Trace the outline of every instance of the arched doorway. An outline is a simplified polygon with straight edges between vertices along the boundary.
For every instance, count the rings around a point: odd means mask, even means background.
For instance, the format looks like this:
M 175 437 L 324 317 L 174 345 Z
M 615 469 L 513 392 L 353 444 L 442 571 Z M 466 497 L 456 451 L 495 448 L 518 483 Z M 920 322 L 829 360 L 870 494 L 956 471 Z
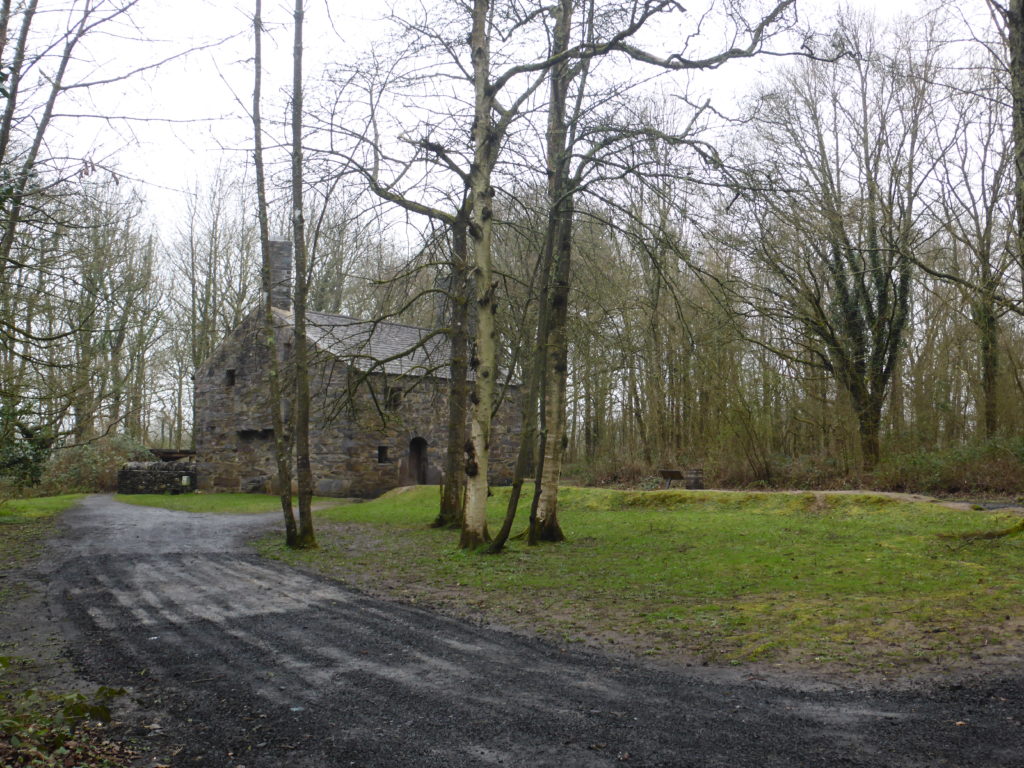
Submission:
M 426 440 L 421 437 L 417 437 L 410 440 L 408 469 L 410 481 L 415 484 L 427 484 L 428 457 L 427 454 L 428 445 Z

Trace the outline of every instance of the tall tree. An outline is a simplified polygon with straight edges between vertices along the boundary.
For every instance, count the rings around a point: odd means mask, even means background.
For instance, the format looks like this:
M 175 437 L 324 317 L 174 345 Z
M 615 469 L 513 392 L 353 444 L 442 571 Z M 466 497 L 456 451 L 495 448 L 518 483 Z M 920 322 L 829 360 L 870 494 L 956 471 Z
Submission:
M 475 548 L 489 541 L 486 512 L 491 421 L 497 369 L 494 319 L 497 283 L 493 280 L 491 250 L 493 226 L 493 190 L 491 178 L 503 138 L 492 118 L 498 108 L 497 97 L 499 90 L 491 80 L 491 6 L 489 0 L 474 0 L 469 38 L 474 92 L 472 134 L 473 159 L 468 180 L 470 203 L 469 233 L 471 246 L 471 266 L 475 287 L 476 332 L 474 354 L 471 365 L 474 375 L 471 414 L 470 438 L 466 444 L 465 474 L 466 478 L 466 497 L 460 547 Z
M 605 120 L 604 126 L 583 126 L 583 114 L 609 97 L 604 94 L 593 94 L 588 83 L 589 64 L 595 55 L 588 53 L 571 62 L 567 57 L 576 3 L 562 1 L 555 12 L 547 135 L 548 219 L 545 251 L 550 250 L 552 269 L 551 289 L 541 316 L 539 346 L 545 350 L 544 370 L 541 376 L 543 409 L 541 417 L 542 449 L 540 453 L 530 531 L 531 543 L 538 540 L 561 541 L 564 537 L 557 520 L 558 484 L 566 445 L 568 364 L 567 318 L 569 302 L 575 197 L 594 182 L 588 175 L 600 175 L 613 153 L 620 155 L 629 144 L 660 143 L 697 145 L 686 128 L 678 135 L 663 134 L 651 125 L 627 125 Z M 664 58 L 630 43 L 637 19 L 644 18 L 639 6 L 627 4 L 619 8 L 620 17 L 603 9 L 620 31 L 616 35 L 619 41 L 608 49 L 608 53 L 622 52 L 635 61 L 654 66 L 662 72 L 716 68 L 733 59 L 756 55 L 791 2 L 781 2 L 753 25 L 734 9 L 727 19 L 744 45 L 734 45 L 718 52 L 687 55 L 684 51 Z M 581 4 L 586 10 L 580 49 L 597 52 L 595 27 L 598 10 L 593 2 Z M 638 167 L 624 168 L 621 162 L 616 165 L 619 173 L 642 173 Z M 586 149 L 580 146 L 584 134 L 590 134 Z M 628 90 L 627 84 L 618 86 L 618 90 Z M 699 108 L 690 127 L 701 113 Z
M 283 411 L 284 404 L 281 372 L 282 362 L 279 352 L 278 333 L 274 305 L 272 244 L 270 238 L 263 145 L 262 102 L 262 43 L 263 21 L 261 0 L 256 0 L 253 21 L 254 39 L 254 80 L 252 113 L 259 236 L 261 252 L 261 282 L 263 293 L 263 336 L 265 353 L 268 361 L 268 394 L 274 434 L 274 448 L 278 487 L 285 529 L 286 546 L 293 547 L 299 546 L 298 533 L 292 502 L 292 487 L 291 438 L 287 428 L 288 422 Z
M 1005 110 L 998 96 L 1000 80 L 992 77 L 986 62 L 980 62 L 947 84 L 946 111 L 939 117 L 944 129 L 935 133 L 940 140 L 929 150 L 937 159 L 936 183 L 928 199 L 931 215 L 944 247 L 933 249 L 926 259 L 919 259 L 917 265 L 934 277 L 953 283 L 962 296 L 977 332 L 980 375 L 979 432 L 990 438 L 997 433 L 999 408 L 998 383 L 1000 369 L 999 324 L 1014 304 L 1006 300 L 1014 250 L 1009 240 L 1009 224 L 1013 219 L 1013 152 L 1012 131 L 1007 135 Z
M 225 166 L 218 166 L 204 183 L 195 185 L 188 193 L 184 220 L 168 246 L 167 262 L 175 278 L 176 289 L 169 298 L 176 311 L 178 323 L 186 327 L 186 346 L 193 369 L 203 363 L 228 332 L 238 325 L 255 304 L 259 286 L 259 232 L 251 224 L 253 198 L 244 191 L 246 186 L 234 171 Z
M 760 99 L 754 162 L 771 170 L 750 186 L 766 190 L 764 194 L 749 194 L 751 221 L 756 224 L 749 252 L 754 265 L 772 277 L 772 283 L 762 282 L 756 308 L 816 341 L 805 352 L 838 381 L 848 395 L 858 423 L 863 469 L 873 469 L 880 456 L 879 437 L 883 410 L 909 320 L 914 255 L 921 246 L 921 193 L 933 170 L 922 154 L 936 60 L 934 47 L 919 57 L 906 40 L 896 40 L 887 51 L 871 23 L 851 21 L 845 28 L 851 56 L 833 65 L 806 60 L 786 69 Z
M 1015 253 L 1019 264 L 1024 270 L 1024 0 L 987 0 L 988 5 L 1000 27 L 1008 56 L 1006 62 L 1010 95 L 1012 146 L 1014 173 L 1014 211 Z
M 294 430 L 299 513 L 296 547 L 311 548 L 316 546 L 311 507 L 313 485 L 310 456 L 310 406 L 309 355 L 306 325 L 306 310 L 308 278 L 306 238 L 303 202 L 303 77 L 302 72 L 304 8 L 303 0 L 295 0 L 293 15 L 294 22 L 293 71 L 291 102 L 291 214 L 295 266 L 294 277 L 294 334 L 293 363 L 295 415 Z
M 537 360 L 543 406 L 540 455 L 529 536 L 530 544 L 541 540 L 557 542 L 565 539 L 557 519 L 557 496 L 565 436 L 567 369 L 568 348 L 566 335 L 572 243 L 573 191 L 570 187 L 570 150 L 568 103 L 572 82 L 583 73 L 580 64 L 590 63 L 587 59 L 576 62 L 563 58 L 569 48 L 575 4 L 573 0 L 560 0 L 555 12 L 555 21 L 552 36 L 552 58 L 556 60 L 549 72 L 550 87 L 546 139 L 546 154 L 548 218 L 542 260 L 552 270 L 550 290 L 546 289 L 538 325 L 538 354 L 543 354 L 543 363 Z M 572 117 L 573 128 L 578 127 L 582 102 L 582 98 L 576 100 L 576 113 Z M 591 4 L 591 29 L 594 8 Z M 593 33 L 587 36 L 593 42 Z

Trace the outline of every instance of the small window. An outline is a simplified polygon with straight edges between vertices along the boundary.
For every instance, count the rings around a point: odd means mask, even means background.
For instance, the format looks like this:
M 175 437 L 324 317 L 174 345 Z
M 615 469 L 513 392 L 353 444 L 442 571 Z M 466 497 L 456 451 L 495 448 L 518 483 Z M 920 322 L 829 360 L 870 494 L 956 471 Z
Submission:
M 385 390 L 385 397 L 384 404 L 385 410 L 392 412 L 397 411 L 401 405 L 403 396 L 403 392 L 400 388 L 388 387 Z
M 242 429 L 237 431 L 238 437 L 244 441 L 267 440 L 272 439 L 274 435 L 273 429 L 271 428 L 258 430 L 256 429 Z
M 225 372 L 225 382 L 226 386 L 231 387 L 235 386 L 236 374 L 235 369 L 227 369 Z
M 378 463 L 389 463 L 388 452 L 387 446 L 378 446 L 377 451 L 377 457 Z

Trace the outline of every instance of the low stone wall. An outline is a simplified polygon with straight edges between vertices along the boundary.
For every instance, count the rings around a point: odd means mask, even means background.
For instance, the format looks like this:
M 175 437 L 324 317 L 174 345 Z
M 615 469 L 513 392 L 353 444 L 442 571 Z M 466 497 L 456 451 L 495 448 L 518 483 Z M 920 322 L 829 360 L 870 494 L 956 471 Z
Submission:
M 196 465 L 192 462 L 129 462 L 118 471 L 117 488 L 119 494 L 174 494 L 194 491 L 196 487 Z M 183 482 L 183 478 L 188 478 L 187 483 Z

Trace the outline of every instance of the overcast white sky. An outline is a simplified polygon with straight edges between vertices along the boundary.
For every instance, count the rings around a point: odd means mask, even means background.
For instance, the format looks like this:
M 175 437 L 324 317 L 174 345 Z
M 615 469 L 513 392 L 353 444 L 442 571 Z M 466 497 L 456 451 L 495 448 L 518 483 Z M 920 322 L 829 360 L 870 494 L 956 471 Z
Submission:
M 178 207 L 181 196 L 220 163 L 233 164 L 235 155 L 246 155 L 252 143 L 248 113 L 252 97 L 252 3 L 235 0 L 143 0 L 132 17 L 146 43 L 142 46 L 125 43 L 110 64 L 116 71 L 138 65 L 140 58 L 154 60 L 194 47 L 203 49 L 127 82 L 97 89 L 91 95 L 91 103 L 77 105 L 82 112 L 123 115 L 140 119 L 115 121 L 79 120 L 75 145 L 86 147 L 98 158 L 108 158 L 124 176 L 142 183 L 147 198 L 158 205 Z M 331 20 L 327 18 L 324 0 L 311 0 L 307 18 L 307 74 L 312 77 L 348 38 L 362 42 L 374 25 L 370 20 L 332 6 L 355 7 L 355 2 L 331 2 Z M 269 31 L 264 36 L 264 108 L 267 119 L 279 118 L 291 72 L 291 11 L 283 3 L 264 0 L 264 17 Z
M 158 58 L 167 52 L 229 39 L 223 44 L 168 65 L 125 86 L 107 87 L 93 94 L 93 105 L 78 105 L 85 111 L 132 116 L 156 120 L 113 122 L 87 121 L 75 129 L 75 145 L 88 146 L 97 158 L 111 157 L 125 176 L 140 181 L 162 230 L 168 235 L 183 208 L 184 193 L 199 179 L 205 178 L 218 163 L 231 163 L 251 146 L 251 126 L 246 115 L 251 101 L 252 2 L 241 0 L 143 0 L 134 16 L 140 35 L 150 41 L 142 47 L 127 44 L 123 50 L 114 45 L 110 65 L 130 68 L 132 57 Z M 340 58 L 343 51 L 364 50 L 383 29 L 375 20 L 386 8 L 383 0 L 307 0 L 306 73 L 312 79 L 326 62 Z M 279 117 L 285 100 L 281 96 L 290 79 L 291 33 L 291 3 L 264 0 L 264 15 L 270 32 L 265 37 L 265 115 Z M 883 18 L 914 9 L 911 0 L 849 0 L 849 6 L 873 11 Z M 756 64 L 744 68 L 731 66 L 716 82 L 715 89 L 741 88 L 756 73 Z M 837 4 L 828 0 L 798 0 L 804 22 L 821 19 L 835 11 Z M 163 117 L 183 122 L 163 123 Z

